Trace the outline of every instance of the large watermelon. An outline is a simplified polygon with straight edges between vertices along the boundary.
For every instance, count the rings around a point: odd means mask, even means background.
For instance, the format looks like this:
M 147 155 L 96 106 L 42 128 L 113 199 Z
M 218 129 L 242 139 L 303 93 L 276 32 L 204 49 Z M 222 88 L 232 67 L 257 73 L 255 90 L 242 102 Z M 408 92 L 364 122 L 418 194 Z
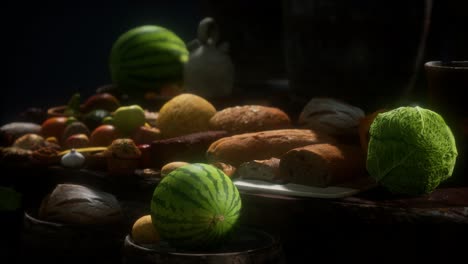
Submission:
M 134 28 L 121 35 L 113 45 L 110 56 L 110 68 L 112 80 L 114 85 L 123 92 L 129 94 L 142 94 L 148 91 L 159 92 L 161 87 L 176 83 L 182 83 L 183 79 L 183 68 L 188 59 L 189 53 L 184 42 L 173 32 L 163 27 L 152 25 L 146 25 Z
M 155 189 L 151 203 L 151 212 L 152 220 L 162 239 L 178 249 L 208 249 L 221 245 L 235 229 L 240 215 L 241 203 L 239 192 L 229 177 L 220 170 L 210 165 L 199 163 L 195 163 L 180 167 L 165 176 Z

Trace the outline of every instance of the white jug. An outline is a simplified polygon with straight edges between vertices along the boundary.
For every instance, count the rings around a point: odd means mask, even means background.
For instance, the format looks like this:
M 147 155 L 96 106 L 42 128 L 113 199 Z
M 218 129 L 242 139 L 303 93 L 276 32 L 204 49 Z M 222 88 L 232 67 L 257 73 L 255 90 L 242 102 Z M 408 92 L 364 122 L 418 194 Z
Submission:
M 228 54 L 229 45 L 226 41 L 218 45 L 219 37 L 219 31 L 216 23 L 213 18 L 207 17 L 200 22 L 198 28 L 198 35 L 196 39 L 187 45 L 190 52 L 190 56 L 188 61 L 185 66 L 184 73 L 184 78 L 185 88 L 187 92 L 193 93 L 206 98 L 229 97 L 232 93 L 234 82 L 234 66 Z

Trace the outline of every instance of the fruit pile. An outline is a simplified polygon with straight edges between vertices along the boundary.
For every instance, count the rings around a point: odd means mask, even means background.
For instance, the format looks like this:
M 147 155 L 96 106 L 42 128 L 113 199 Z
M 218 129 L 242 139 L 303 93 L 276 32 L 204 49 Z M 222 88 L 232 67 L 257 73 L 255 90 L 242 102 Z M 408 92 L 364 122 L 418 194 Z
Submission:
M 209 120 L 216 112 L 215 107 L 205 99 L 196 95 L 182 93 L 183 67 L 188 58 L 188 52 L 183 41 L 170 31 L 158 26 L 143 26 L 128 31 L 117 40 L 112 48 L 110 56 L 110 67 L 113 84 L 113 91 L 94 94 L 82 102 L 80 94 L 73 94 L 64 107 L 51 107 L 47 113 L 47 118 L 39 123 L 17 122 L 2 126 L 2 140 L 1 157 L 2 165 L 9 164 L 18 168 L 39 166 L 43 167 L 58 166 L 74 170 L 84 169 L 103 170 L 111 177 L 119 175 L 130 179 L 136 169 L 151 168 L 159 170 L 152 161 L 150 150 L 152 142 L 210 130 Z M 241 206 L 239 192 L 229 177 L 222 171 L 212 165 L 200 163 L 192 163 L 188 160 L 170 168 L 166 166 L 164 180 L 155 191 L 152 203 L 152 218 L 143 218 L 135 223 L 133 233 L 135 241 L 142 243 L 156 243 L 161 233 L 161 238 L 181 248 L 203 248 L 216 246 L 218 242 L 224 241 L 237 225 Z M 122 105 L 124 94 L 141 98 L 149 94 L 172 99 L 165 103 L 158 112 L 151 112 L 136 104 Z M 67 200 L 67 196 L 63 196 L 64 200 L 56 210 L 61 210 L 62 204 L 73 207 L 78 206 L 80 210 L 92 210 L 84 205 Z M 174 225 L 163 219 L 179 219 L 186 223 Z M 197 189 L 185 185 L 187 180 L 196 185 Z M 40 214 L 44 220 L 49 219 L 47 214 Z M 208 192 L 202 191 L 202 187 L 210 188 Z M 173 208 L 179 208 L 173 212 L 169 212 Z M 143 233 L 138 230 L 145 227 Z M 69 220 L 59 220 L 64 223 Z M 72 208 L 64 211 L 76 210 Z M 148 228 L 148 222 L 152 228 Z
M 296 120 L 281 109 L 267 105 L 243 104 L 216 109 L 212 103 L 199 95 L 183 92 L 183 67 L 188 58 L 188 52 L 183 41 L 170 31 L 159 26 L 142 26 L 126 32 L 116 42 L 111 51 L 110 68 L 116 91 L 133 96 L 142 96 L 152 93 L 169 98 L 157 112 L 151 112 L 136 104 L 122 105 L 116 94 L 98 93 L 81 102 L 79 94 L 73 95 L 61 113 L 52 113 L 42 124 L 22 123 L 8 124 L 2 127 L 1 161 L 44 166 L 61 165 L 70 168 L 104 169 L 111 177 L 116 175 L 133 177 L 136 169 L 151 169 L 158 172 L 160 182 L 154 190 L 149 215 L 135 222 L 132 233 L 136 242 L 156 244 L 161 239 L 180 249 L 206 249 L 218 246 L 231 235 L 238 223 L 242 205 L 238 190 L 231 178 L 262 180 L 280 184 L 289 183 L 325 188 L 363 178 L 370 178 L 390 191 L 398 194 L 415 195 L 430 193 L 442 182 L 452 175 L 458 153 L 452 133 L 440 115 L 427 109 L 416 107 L 403 107 L 367 115 L 359 108 L 331 98 L 312 98 Z

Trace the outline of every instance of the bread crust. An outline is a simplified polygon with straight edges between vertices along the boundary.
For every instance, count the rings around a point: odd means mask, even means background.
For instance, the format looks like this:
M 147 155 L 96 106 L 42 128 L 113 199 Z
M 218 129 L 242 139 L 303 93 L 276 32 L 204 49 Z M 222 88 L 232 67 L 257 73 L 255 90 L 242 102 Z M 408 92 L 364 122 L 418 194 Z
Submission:
M 278 130 L 272 130 L 257 132 L 240 134 L 222 138 L 212 143 L 208 149 L 206 155 L 208 160 L 212 162 L 218 161 L 227 163 L 232 165 L 237 166 L 244 162 L 255 160 L 264 160 L 274 157 L 278 158 L 288 151 L 295 148 L 318 143 L 335 143 L 334 139 L 328 136 L 306 129 L 282 129 Z
M 280 163 L 280 176 L 284 181 L 299 184 L 320 187 L 325 187 L 346 182 L 366 175 L 365 162 L 365 153 L 359 145 L 331 144 L 315 144 L 293 149 L 282 156 Z
M 253 179 L 274 182 L 278 181 L 280 173 L 279 167 L 280 159 L 276 158 L 272 158 L 267 160 L 255 160 L 243 163 L 239 166 L 236 172 L 236 176 L 243 179 Z
M 253 132 L 289 128 L 291 127 L 291 121 L 288 115 L 279 108 L 256 105 L 246 105 L 242 106 L 228 107 L 216 113 L 210 120 L 210 129 L 215 130 L 224 130 L 234 134 Z

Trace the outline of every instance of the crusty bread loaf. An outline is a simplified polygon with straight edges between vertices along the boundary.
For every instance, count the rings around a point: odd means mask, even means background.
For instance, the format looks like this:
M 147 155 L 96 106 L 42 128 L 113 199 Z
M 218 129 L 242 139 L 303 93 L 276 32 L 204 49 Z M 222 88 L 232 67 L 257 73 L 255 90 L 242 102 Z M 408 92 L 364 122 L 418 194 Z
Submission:
M 235 177 L 246 179 L 250 179 L 263 180 L 273 182 L 279 180 L 280 172 L 279 167 L 280 159 L 276 158 L 272 158 L 267 160 L 255 160 L 247 162 L 242 163 L 236 171 Z
M 99 225 L 120 223 L 123 219 L 123 216 L 119 202 L 114 195 L 95 189 L 81 185 L 71 184 L 58 184 L 55 188 L 47 197 L 43 199 L 39 212 L 39 217 L 45 220 L 69 224 L 86 225 Z
M 206 154 L 208 160 L 213 162 L 218 161 L 227 163 L 236 166 L 248 161 L 269 159 L 273 157 L 279 157 L 291 149 L 312 144 L 331 142 L 334 143 L 334 139 L 307 129 L 281 129 L 279 130 L 273 130 L 241 134 L 228 137 L 222 138 L 212 143 L 208 149 Z
M 339 142 L 354 143 L 359 143 L 358 130 L 359 120 L 364 117 L 364 110 L 334 98 L 312 98 L 303 109 L 299 117 L 298 124 L 301 128 L 306 128 L 316 130 L 337 138 Z
M 325 187 L 338 184 L 352 180 L 366 175 L 365 162 L 365 155 L 362 149 L 359 145 L 327 144 L 316 144 L 294 149 L 289 151 L 281 157 L 280 166 L 280 175 L 283 180 L 293 183 L 319 187 Z
M 153 141 L 151 144 L 151 165 L 155 168 L 159 168 L 166 164 L 174 161 L 195 162 L 205 162 L 206 160 L 205 154 L 210 144 L 219 139 L 228 135 L 226 131 L 206 131 L 202 132 L 199 132 L 177 137 Z
M 210 120 L 210 128 L 214 130 L 224 130 L 234 134 L 253 132 L 278 129 L 291 128 L 291 121 L 288 115 L 279 108 L 256 105 L 246 105 L 244 106 L 238 106 L 226 108 L 216 113 Z

